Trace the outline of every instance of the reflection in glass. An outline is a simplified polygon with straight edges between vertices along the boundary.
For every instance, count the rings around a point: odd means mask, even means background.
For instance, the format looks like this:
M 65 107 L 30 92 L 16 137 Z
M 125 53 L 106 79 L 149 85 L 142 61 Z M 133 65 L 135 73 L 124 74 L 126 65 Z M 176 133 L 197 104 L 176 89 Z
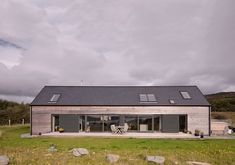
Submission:
M 125 123 L 127 123 L 129 127 L 128 130 L 129 131 L 137 131 L 138 129 L 138 117 L 136 116 L 125 116 Z
M 160 127 L 159 122 L 160 124 L 160 117 L 154 117 L 154 131 L 159 131 Z
M 85 124 L 85 116 L 83 115 L 84 116 L 79 116 L 79 131 L 85 131 L 85 127 L 86 129 Z
M 90 132 L 102 132 L 103 130 L 103 123 L 101 115 L 87 115 L 87 121 L 86 125 L 87 123 L 86 128 L 87 130 L 85 131 Z
M 186 132 L 187 130 L 187 119 L 186 115 L 180 115 L 179 118 L 179 131 L 182 132 Z
M 146 131 L 152 131 L 152 116 L 139 116 L 139 131 L 143 132 Z
M 111 131 L 111 125 L 115 125 L 116 126 L 120 125 L 120 119 L 119 115 L 104 115 L 104 121 L 103 119 L 104 123 L 104 131 Z

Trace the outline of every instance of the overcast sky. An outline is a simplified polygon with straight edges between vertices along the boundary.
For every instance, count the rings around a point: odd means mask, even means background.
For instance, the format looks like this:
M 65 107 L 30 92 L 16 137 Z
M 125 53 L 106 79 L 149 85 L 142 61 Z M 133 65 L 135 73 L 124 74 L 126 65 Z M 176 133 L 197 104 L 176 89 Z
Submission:
M 81 80 L 83 85 L 198 85 L 204 94 L 221 91 L 235 91 L 235 0 L 149 0 L 145 1 L 141 0 L 35 0 L 1 0 L 0 11 L 0 98 L 29 102 L 39 91 L 45 85 L 81 85 Z

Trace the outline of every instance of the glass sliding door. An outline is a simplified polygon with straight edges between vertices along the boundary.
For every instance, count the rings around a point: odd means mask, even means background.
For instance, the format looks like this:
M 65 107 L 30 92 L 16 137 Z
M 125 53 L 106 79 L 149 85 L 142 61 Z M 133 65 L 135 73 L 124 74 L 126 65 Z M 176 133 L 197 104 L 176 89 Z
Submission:
M 160 116 L 154 116 L 154 131 L 160 131 Z
M 125 123 L 129 124 L 128 125 L 128 131 L 138 131 L 138 116 L 127 115 L 129 116 L 125 116 Z
M 86 131 L 85 118 L 85 116 L 84 115 L 80 115 L 79 118 L 79 131 L 84 132 L 82 131 Z
M 111 125 L 115 125 L 116 126 L 120 125 L 120 116 L 118 115 L 103 115 L 104 127 L 104 131 L 106 131 L 110 132 L 111 130 Z
M 79 130 L 79 118 L 77 114 L 59 114 L 59 127 L 64 129 L 64 132 L 78 132 Z
M 152 116 L 139 116 L 139 131 L 142 132 L 152 131 Z
M 187 130 L 187 115 L 179 115 L 179 131 L 182 132 L 186 132 Z
M 113 115 L 107 114 L 96 114 L 98 115 L 92 114 L 91 115 L 85 114 L 63 114 L 55 115 L 53 113 L 52 118 L 52 131 L 58 131 L 59 126 L 60 127 L 64 128 L 66 132 L 111 132 L 111 128 L 110 127 L 111 125 L 120 126 L 124 126 L 126 122 L 128 126 L 128 131 L 133 132 L 139 132 L 160 131 L 162 126 L 161 125 L 162 115 L 149 115 L 145 114 L 141 115 L 142 114 L 134 115 L 127 115 L 111 114 Z M 180 131 L 188 130 L 187 129 L 187 115 L 179 115 L 179 126 Z M 74 128 L 72 129 L 69 128 Z
M 53 126 L 54 124 L 53 131 L 59 131 L 59 115 L 54 115 L 53 118 L 54 122 Z
M 87 115 L 86 127 L 86 131 L 89 132 L 103 132 L 103 120 L 102 115 Z

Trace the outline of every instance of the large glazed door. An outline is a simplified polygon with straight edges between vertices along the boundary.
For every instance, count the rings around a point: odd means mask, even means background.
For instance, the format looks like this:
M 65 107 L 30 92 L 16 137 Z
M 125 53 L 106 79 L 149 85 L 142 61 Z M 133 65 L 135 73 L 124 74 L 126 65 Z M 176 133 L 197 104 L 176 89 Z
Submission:
M 169 133 L 178 133 L 179 131 L 179 115 L 163 115 L 161 119 L 162 123 L 162 132 Z
M 72 114 L 62 114 L 60 115 L 59 116 L 59 126 L 63 128 L 64 128 L 64 132 L 78 132 L 79 128 L 79 126 L 78 115 Z

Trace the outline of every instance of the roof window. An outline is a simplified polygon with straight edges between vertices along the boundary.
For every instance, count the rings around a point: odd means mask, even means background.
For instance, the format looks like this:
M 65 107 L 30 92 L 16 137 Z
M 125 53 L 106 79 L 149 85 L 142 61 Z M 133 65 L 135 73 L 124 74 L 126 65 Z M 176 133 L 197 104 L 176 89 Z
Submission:
M 170 104 L 175 104 L 175 101 L 173 99 L 169 99 Z
M 49 102 L 52 103 L 56 103 L 60 97 L 60 94 L 53 94 L 53 95 L 50 100 Z
M 186 99 L 191 99 L 191 97 L 188 92 L 184 91 L 182 91 L 180 92 L 183 98 Z
M 154 94 L 139 94 L 140 100 L 140 102 L 156 102 L 156 98 Z
M 148 100 L 147 95 L 145 94 L 139 94 L 140 100 L 140 102 L 147 102 Z
M 156 102 L 156 99 L 154 94 L 147 94 L 148 100 L 150 102 Z

